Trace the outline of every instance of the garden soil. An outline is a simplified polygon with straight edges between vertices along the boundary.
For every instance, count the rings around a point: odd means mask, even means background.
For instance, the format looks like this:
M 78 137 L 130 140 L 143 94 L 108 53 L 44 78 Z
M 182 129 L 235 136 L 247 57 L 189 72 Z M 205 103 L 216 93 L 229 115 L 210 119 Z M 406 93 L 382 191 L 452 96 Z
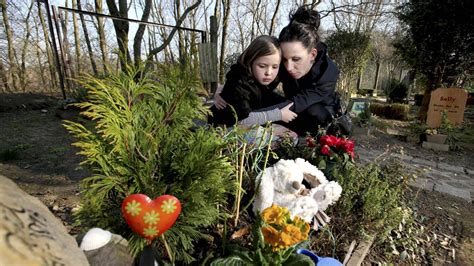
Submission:
M 26 192 L 38 198 L 64 223 L 70 234 L 75 235 L 82 229 L 73 226 L 72 213 L 79 203 L 80 180 L 90 175 L 90 172 L 79 165 L 83 158 L 77 154 L 78 150 L 71 145 L 74 141 L 63 126 L 63 119 L 73 120 L 86 125 L 91 122 L 81 117 L 78 110 L 59 108 L 59 102 L 57 98 L 34 94 L 0 94 L 0 174 L 12 179 Z M 460 199 L 436 192 L 420 190 L 414 188 L 410 194 L 418 215 L 423 218 L 421 222 L 427 233 L 435 238 L 427 244 L 436 246 L 432 264 L 474 265 L 474 207 L 472 203 Z M 472 154 L 474 147 L 469 143 L 463 143 L 462 151 L 439 153 L 423 149 L 418 145 L 405 141 L 398 136 L 392 136 L 380 131 L 373 131 L 370 136 L 355 136 L 358 148 L 382 150 L 393 147 L 403 147 L 406 154 L 410 156 L 443 161 L 457 166 L 469 166 L 472 162 Z M 381 258 L 378 249 L 372 249 L 367 260 L 376 261 Z M 399 121 L 389 121 L 396 128 L 403 128 L 407 124 Z

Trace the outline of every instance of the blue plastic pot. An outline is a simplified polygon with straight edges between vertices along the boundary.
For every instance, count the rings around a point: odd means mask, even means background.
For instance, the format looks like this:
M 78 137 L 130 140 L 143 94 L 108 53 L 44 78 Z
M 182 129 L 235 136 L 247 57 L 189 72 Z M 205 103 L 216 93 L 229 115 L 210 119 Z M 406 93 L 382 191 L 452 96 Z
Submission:
M 337 260 L 337 259 L 330 257 L 320 257 L 316 255 L 316 254 L 309 250 L 303 249 L 299 249 L 296 251 L 298 254 L 302 254 L 310 257 L 314 262 L 317 266 L 342 266 L 342 263 Z

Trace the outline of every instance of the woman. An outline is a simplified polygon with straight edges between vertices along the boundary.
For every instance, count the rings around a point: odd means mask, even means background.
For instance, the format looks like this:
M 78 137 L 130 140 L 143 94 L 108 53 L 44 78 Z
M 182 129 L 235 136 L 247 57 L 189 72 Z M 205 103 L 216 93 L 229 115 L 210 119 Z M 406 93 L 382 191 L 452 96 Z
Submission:
M 320 42 L 317 32 L 320 22 L 320 17 L 318 12 L 305 6 L 297 8 L 295 13 L 291 14 L 289 24 L 283 28 L 279 36 L 280 47 L 282 51 L 282 63 L 285 67 L 281 67 L 278 76 L 283 85 L 283 89 L 287 100 L 276 107 L 291 106 L 290 110 L 298 115 L 289 122 L 285 121 L 278 122 L 303 137 L 308 133 L 315 134 L 319 127 L 325 127 L 339 111 L 338 101 L 335 91 L 339 71 L 334 62 L 327 56 L 326 45 Z M 216 95 L 215 99 L 217 108 L 223 108 L 226 104 L 225 100 Z
M 279 36 L 279 40 L 282 51 L 282 62 L 285 67 L 280 68 L 279 76 L 280 80 L 283 84 L 283 88 L 287 101 L 283 105 L 294 103 L 290 109 L 296 113 L 298 117 L 285 125 L 286 126 L 300 135 L 317 132 L 318 127 L 325 127 L 332 119 L 336 114 L 338 106 L 335 90 L 336 85 L 339 74 L 339 70 L 333 61 L 327 55 L 326 45 L 321 43 L 317 32 L 320 22 L 320 17 L 318 12 L 309 8 L 305 5 L 296 10 L 294 14 L 290 15 L 290 21 L 288 25 L 283 28 Z

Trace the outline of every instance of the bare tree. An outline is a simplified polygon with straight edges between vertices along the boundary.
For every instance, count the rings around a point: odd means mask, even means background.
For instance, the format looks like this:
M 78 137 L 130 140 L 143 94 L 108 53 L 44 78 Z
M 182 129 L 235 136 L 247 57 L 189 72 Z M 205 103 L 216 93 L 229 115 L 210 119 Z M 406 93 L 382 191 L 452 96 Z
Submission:
M 38 6 L 38 15 L 43 33 L 46 52 L 50 75 L 51 77 L 51 90 L 58 87 L 56 75 L 57 75 L 56 69 L 56 65 L 53 56 L 52 49 L 52 45 L 50 41 L 49 34 L 48 26 L 46 24 L 43 12 L 42 11 L 42 6 Z
M 330 15 L 333 15 L 333 23 L 337 30 L 344 30 L 352 32 L 358 32 L 371 33 L 376 27 L 381 25 L 381 21 L 384 16 L 388 14 L 392 14 L 394 5 L 391 1 L 377 0 L 372 1 L 358 0 L 337 0 L 339 1 L 330 0 L 330 10 L 320 10 L 323 18 Z
M 127 21 L 117 20 L 113 20 L 113 23 L 116 35 L 116 39 L 119 47 L 119 51 L 120 63 L 123 70 L 125 70 L 127 65 L 131 60 L 130 54 L 128 48 L 128 40 L 129 24 Z M 107 5 L 110 13 L 113 16 L 124 18 L 128 18 L 128 9 L 127 0 L 119 0 L 118 7 L 114 0 L 106 0 Z
M 0 59 L 0 75 L 2 82 L 2 91 L 6 92 L 10 92 L 9 85 L 8 86 L 8 81 L 5 69 L 3 65 L 3 60 Z
M 224 72 L 224 66 L 226 50 L 227 42 L 227 36 L 228 24 L 230 15 L 231 7 L 232 0 L 222 0 L 223 13 L 222 14 L 223 18 L 222 21 L 222 25 L 221 46 L 220 54 L 219 69 L 219 82 L 223 83 L 225 73 Z
M 103 69 L 106 73 L 107 72 L 109 64 L 108 59 L 108 53 L 105 35 L 104 24 L 104 19 L 98 15 L 97 20 L 98 25 L 97 29 L 98 29 L 99 44 L 102 56 L 102 61 Z M 103 0 L 95 0 L 95 6 L 96 12 L 102 14 L 103 12 Z
M 36 19 L 34 19 L 35 26 L 36 40 L 36 45 L 35 43 L 36 50 L 37 64 L 38 62 L 39 73 L 38 73 L 41 79 L 42 84 L 42 87 L 47 88 L 48 86 L 48 84 L 44 75 L 45 72 L 42 61 L 42 56 L 43 52 L 40 47 L 40 39 L 39 28 L 40 28 Z M 50 92 L 52 88 L 50 85 Z
M 29 21 L 31 16 L 32 10 L 35 2 L 31 1 L 25 20 L 25 35 L 23 39 L 23 44 L 21 52 L 21 66 L 19 70 L 19 76 L 21 87 L 24 93 L 26 90 L 27 79 L 26 74 L 26 56 L 28 49 L 29 41 L 31 34 L 31 29 Z
M 168 38 L 164 41 L 162 45 L 158 47 L 153 49 L 149 52 L 147 60 L 152 60 L 153 56 L 160 52 L 170 43 L 172 38 L 185 19 L 189 12 L 190 12 L 195 9 L 201 4 L 202 0 L 197 0 L 194 4 L 186 8 L 177 21 L 175 27 L 173 28 L 168 36 Z
M 0 0 L 0 5 L 2 13 L 4 27 L 6 35 L 8 50 L 9 67 L 9 72 L 12 79 L 12 87 L 11 85 L 12 90 L 16 90 L 17 86 L 18 78 L 16 74 L 17 72 L 17 65 L 15 61 L 15 57 L 16 57 L 15 53 L 13 40 L 12 35 L 12 30 L 10 25 L 9 18 L 7 10 L 7 4 L 6 0 Z
M 162 41 L 164 42 L 168 37 L 168 34 L 165 27 L 159 27 L 157 30 L 157 27 L 153 27 L 153 34 L 152 35 L 153 45 L 150 46 L 150 50 L 151 50 L 158 45 L 158 41 L 157 41 L 155 32 L 158 31 Z M 153 20 L 159 22 L 157 23 L 165 24 L 165 20 L 164 19 L 165 17 L 163 13 L 163 8 L 160 1 L 159 5 L 156 0 L 154 2 L 154 8 L 155 12 L 152 13 L 152 17 L 154 13 L 155 14 L 153 18 Z M 166 62 L 172 62 L 174 61 L 174 57 L 170 50 L 170 46 L 166 46 L 164 50 L 163 49 L 165 63 Z M 157 55 L 155 55 L 155 60 L 158 60 Z
M 185 45 L 184 34 L 182 30 L 178 30 L 178 57 L 181 67 L 184 68 L 187 62 L 187 58 L 186 54 Z M 179 0 L 175 0 L 174 11 L 175 20 L 177 21 L 179 18 L 179 14 L 181 10 L 181 1 Z
M 98 72 L 92 49 L 92 48 L 88 32 L 86 23 L 84 17 L 84 16 L 81 12 L 80 15 L 80 19 L 82 24 L 84 35 L 91 64 L 94 75 L 98 75 Z M 82 10 L 81 0 L 77 0 L 77 6 L 78 10 Z
M 72 15 L 73 27 L 74 34 L 75 50 L 76 71 L 79 75 L 82 72 L 81 61 L 80 34 L 78 26 L 77 17 L 77 16 L 75 12 L 74 11 Z M 72 0 L 72 7 L 73 9 L 77 9 L 77 0 Z

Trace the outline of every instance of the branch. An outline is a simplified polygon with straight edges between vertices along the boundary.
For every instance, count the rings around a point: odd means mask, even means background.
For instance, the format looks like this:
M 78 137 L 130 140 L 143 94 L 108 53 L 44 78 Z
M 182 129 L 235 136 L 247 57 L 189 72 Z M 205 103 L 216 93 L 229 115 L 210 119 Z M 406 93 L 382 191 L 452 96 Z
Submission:
M 321 19 L 326 17 L 333 13 L 341 12 L 342 13 L 358 15 L 371 16 L 378 16 L 383 14 L 392 13 L 396 13 L 392 11 L 390 11 L 382 12 L 376 15 L 372 15 L 361 12 L 355 11 L 353 10 L 361 6 L 369 4 L 374 4 L 374 2 L 373 1 L 361 2 L 357 4 L 349 4 L 337 6 L 336 7 L 332 1 L 333 6 L 331 9 L 327 10 L 322 10 L 318 12 L 321 14 Z
M 147 56 L 147 61 L 152 60 L 153 56 L 165 49 L 165 48 L 171 41 L 171 40 L 178 29 L 176 28 L 180 26 L 186 18 L 187 14 L 199 6 L 202 1 L 203 0 L 197 0 L 197 2 L 187 8 L 178 20 L 175 27 L 170 33 L 167 38 L 162 45 L 150 51 L 148 57 Z

